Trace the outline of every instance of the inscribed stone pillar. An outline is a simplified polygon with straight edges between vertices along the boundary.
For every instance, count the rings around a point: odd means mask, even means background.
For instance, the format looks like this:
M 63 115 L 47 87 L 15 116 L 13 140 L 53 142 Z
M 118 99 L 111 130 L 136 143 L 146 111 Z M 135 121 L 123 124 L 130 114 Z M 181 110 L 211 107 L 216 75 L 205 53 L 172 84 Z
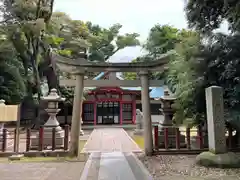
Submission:
M 141 82 L 141 98 L 142 102 L 143 120 L 144 137 L 144 141 L 145 153 L 147 156 L 152 155 L 153 151 L 153 146 L 152 127 L 151 114 L 150 107 L 149 88 L 148 72 L 140 72 L 139 74 Z
M 206 98 L 207 116 L 208 130 L 208 134 L 209 150 L 214 153 L 216 154 L 225 153 L 226 151 L 226 145 L 225 128 L 224 113 L 223 92 L 222 88 L 217 86 L 212 86 L 206 89 Z
M 84 80 L 84 75 L 83 73 L 80 73 L 76 74 L 76 85 L 74 94 L 74 98 L 72 116 L 71 132 L 70 149 L 70 155 L 73 156 L 78 156 L 79 146 L 79 134 L 81 130 L 81 123 L 82 105 L 83 96 Z

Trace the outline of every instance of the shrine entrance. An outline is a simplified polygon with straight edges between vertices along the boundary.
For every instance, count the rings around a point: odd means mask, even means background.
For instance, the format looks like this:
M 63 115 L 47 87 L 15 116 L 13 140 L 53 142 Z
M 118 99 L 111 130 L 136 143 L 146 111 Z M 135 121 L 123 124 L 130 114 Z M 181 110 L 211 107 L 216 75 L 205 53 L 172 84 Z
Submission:
M 153 155 L 153 145 L 152 124 L 150 106 L 149 87 L 152 87 L 152 81 L 149 80 L 149 72 L 159 72 L 165 70 L 165 66 L 169 61 L 169 56 L 176 53 L 171 51 L 163 55 L 158 59 L 153 61 L 145 62 L 140 62 L 122 63 L 100 62 L 96 61 L 92 62 L 86 59 L 82 58 L 76 59 L 72 59 L 65 57 L 61 56 L 58 54 L 54 54 L 57 61 L 58 66 L 62 71 L 69 72 L 74 75 L 75 75 L 75 79 L 70 79 L 69 84 L 74 84 L 75 88 L 74 95 L 72 117 L 70 154 L 73 156 L 78 156 L 79 142 L 79 133 L 81 129 L 81 118 L 83 107 L 82 107 L 84 91 L 84 81 L 87 87 L 106 87 L 114 85 L 114 86 L 119 87 L 123 86 L 128 87 L 141 87 L 141 97 L 143 117 L 144 139 L 144 149 L 146 155 Z M 138 73 L 139 79 L 135 80 L 103 80 L 101 81 L 97 80 L 92 80 L 87 82 L 90 84 L 86 84 L 85 77 L 86 72 L 106 72 L 104 71 L 115 72 L 134 72 Z M 119 122 L 117 120 L 119 116 L 113 112 L 114 110 L 114 103 L 109 107 L 109 103 L 105 104 L 100 104 L 97 114 L 101 119 L 100 123 Z M 120 119 L 124 119 L 126 115 L 121 114 L 124 112 L 123 104 L 120 100 L 120 108 L 123 108 L 120 112 Z M 153 81 L 158 81 L 155 87 L 159 87 L 164 81 L 155 80 Z M 128 119 L 128 115 L 136 114 L 134 111 L 134 113 L 126 111 L 127 114 L 126 119 Z M 97 110 L 98 102 L 94 104 L 93 109 Z M 131 104 L 126 106 L 132 110 L 133 105 Z M 105 113 L 110 111 L 110 114 L 106 115 Z M 114 115 L 117 118 L 114 122 Z M 66 80 L 63 84 L 67 85 Z M 103 112 L 99 111 L 102 107 Z M 95 116 L 94 119 L 98 120 Z
M 97 124 L 120 124 L 120 103 L 118 102 L 98 102 L 97 105 Z

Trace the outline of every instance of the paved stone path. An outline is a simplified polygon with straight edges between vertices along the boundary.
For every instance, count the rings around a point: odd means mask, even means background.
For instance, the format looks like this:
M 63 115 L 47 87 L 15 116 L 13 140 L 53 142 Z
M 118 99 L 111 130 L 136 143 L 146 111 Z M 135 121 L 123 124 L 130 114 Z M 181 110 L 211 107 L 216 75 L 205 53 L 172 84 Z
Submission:
M 104 153 L 94 152 L 96 153 L 91 153 L 91 154 L 86 164 L 81 177 L 80 180 L 154 180 L 146 169 L 133 153 L 114 152 Z
M 100 129 L 95 129 L 90 136 L 84 148 L 83 147 L 83 152 L 91 153 L 91 154 L 86 164 L 80 180 L 152 180 L 151 176 L 147 170 L 133 153 L 134 152 L 143 152 L 138 146 L 131 138 L 126 131 L 121 128 L 102 128 Z
M 142 151 L 138 146 L 131 138 L 124 129 L 120 128 L 103 128 L 99 129 L 95 129 L 92 133 L 87 141 L 87 142 L 82 151 L 83 152 L 91 153 L 92 152 L 111 152 L 115 151 L 124 152 L 142 152 Z

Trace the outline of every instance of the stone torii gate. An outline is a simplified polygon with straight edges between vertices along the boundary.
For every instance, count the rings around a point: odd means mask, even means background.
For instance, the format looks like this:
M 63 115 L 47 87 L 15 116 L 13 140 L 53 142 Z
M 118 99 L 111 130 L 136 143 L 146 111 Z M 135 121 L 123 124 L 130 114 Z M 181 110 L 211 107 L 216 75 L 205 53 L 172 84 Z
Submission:
M 84 76 L 86 72 L 101 72 L 105 71 L 114 72 L 136 72 L 140 75 L 141 95 L 142 107 L 143 117 L 144 141 L 145 155 L 152 155 L 153 151 L 152 123 L 150 109 L 149 86 L 149 80 L 148 78 L 149 72 L 163 71 L 165 67 L 164 66 L 168 61 L 169 53 L 164 55 L 160 58 L 156 60 L 148 62 L 126 63 L 120 63 L 98 62 L 90 62 L 83 58 L 76 59 L 72 59 L 56 55 L 56 60 L 60 69 L 63 71 L 71 73 L 76 76 L 75 84 L 74 99 L 73 104 L 71 138 L 70 151 L 70 155 L 74 156 L 78 156 L 79 144 L 79 133 L 81 128 L 81 124 L 80 120 L 82 111 L 82 104 L 84 84 Z

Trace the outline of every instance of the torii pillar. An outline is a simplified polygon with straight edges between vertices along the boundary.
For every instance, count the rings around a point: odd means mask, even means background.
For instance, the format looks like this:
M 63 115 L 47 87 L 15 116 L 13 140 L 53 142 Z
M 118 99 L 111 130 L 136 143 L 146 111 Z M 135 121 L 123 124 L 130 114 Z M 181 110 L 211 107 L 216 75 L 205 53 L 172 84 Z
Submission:
M 72 114 L 72 121 L 71 130 L 70 149 L 70 156 L 78 156 L 79 152 L 79 137 L 81 130 L 81 123 L 82 105 L 83 98 L 84 80 L 84 73 L 80 72 L 75 74 L 76 76 L 76 84 L 74 94 L 74 98 Z
M 153 154 L 153 145 L 152 128 L 152 124 L 150 106 L 149 88 L 149 84 L 148 73 L 147 71 L 141 71 L 143 72 L 139 72 L 139 74 L 141 82 L 141 98 L 142 104 L 143 120 L 144 138 L 144 145 L 145 155 L 150 156 Z

